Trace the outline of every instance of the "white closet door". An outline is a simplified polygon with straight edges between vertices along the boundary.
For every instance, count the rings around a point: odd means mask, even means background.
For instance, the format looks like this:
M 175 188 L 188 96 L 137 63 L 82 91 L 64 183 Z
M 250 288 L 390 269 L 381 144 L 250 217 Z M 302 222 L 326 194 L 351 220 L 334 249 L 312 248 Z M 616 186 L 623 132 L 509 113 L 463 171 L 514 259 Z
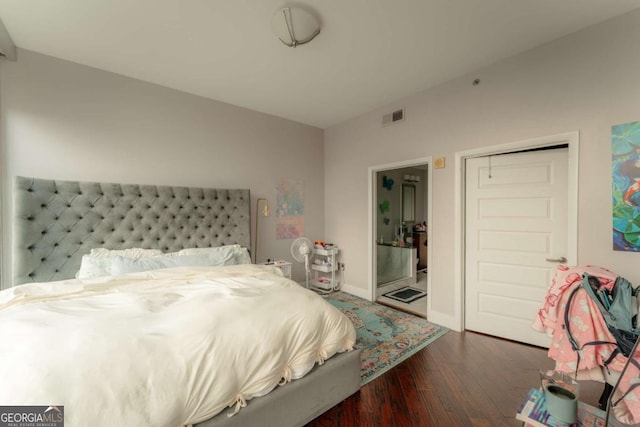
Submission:
M 568 241 L 567 232 L 567 180 L 568 148 L 554 149 L 466 159 L 465 244 L 465 328 L 492 335 L 540 346 L 548 347 L 550 342 L 546 335 L 533 331 L 531 325 L 543 301 L 559 260 L 567 256 Z

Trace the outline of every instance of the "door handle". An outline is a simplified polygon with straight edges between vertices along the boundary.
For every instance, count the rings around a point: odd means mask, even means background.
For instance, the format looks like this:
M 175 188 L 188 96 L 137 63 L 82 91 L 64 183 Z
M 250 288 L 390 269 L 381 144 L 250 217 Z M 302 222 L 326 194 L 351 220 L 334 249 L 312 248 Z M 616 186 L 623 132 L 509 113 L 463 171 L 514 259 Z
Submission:
M 563 256 L 559 258 L 546 258 L 547 263 L 548 262 L 565 263 L 567 262 L 567 259 Z

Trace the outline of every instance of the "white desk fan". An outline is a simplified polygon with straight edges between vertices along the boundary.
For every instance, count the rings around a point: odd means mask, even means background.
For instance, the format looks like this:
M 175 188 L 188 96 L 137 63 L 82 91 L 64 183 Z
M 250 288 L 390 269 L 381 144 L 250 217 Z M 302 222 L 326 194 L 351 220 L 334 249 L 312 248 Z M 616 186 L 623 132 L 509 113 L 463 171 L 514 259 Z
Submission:
M 314 252 L 314 247 L 312 242 L 306 238 L 302 237 L 296 239 L 291 246 L 291 252 L 292 256 L 296 261 L 305 263 L 305 286 L 308 290 L 309 286 L 310 260 L 313 256 Z

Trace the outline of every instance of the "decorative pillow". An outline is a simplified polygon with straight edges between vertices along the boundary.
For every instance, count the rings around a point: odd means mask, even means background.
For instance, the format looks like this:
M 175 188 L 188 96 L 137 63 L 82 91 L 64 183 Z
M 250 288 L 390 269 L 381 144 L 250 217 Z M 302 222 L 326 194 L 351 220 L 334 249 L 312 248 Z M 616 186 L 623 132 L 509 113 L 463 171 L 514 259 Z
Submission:
M 147 249 L 135 248 L 120 250 L 111 250 L 104 248 L 93 248 L 89 254 L 83 256 L 81 262 L 81 266 L 75 278 L 86 279 L 111 275 L 110 269 L 112 258 L 118 256 L 133 259 L 162 255 L 162 251 L 154 249 Z

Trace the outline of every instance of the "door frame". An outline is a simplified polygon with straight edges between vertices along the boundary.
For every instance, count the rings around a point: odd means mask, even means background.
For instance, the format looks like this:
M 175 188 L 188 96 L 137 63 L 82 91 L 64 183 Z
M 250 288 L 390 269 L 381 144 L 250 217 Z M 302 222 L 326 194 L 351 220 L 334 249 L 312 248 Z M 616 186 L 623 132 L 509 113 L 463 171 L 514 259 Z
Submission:
M 567 264 L 577 265 L 578 207 L 579 148 L 579 131 L 573 131 L 564 133 L 525 140 L 462 151 L 455 153 L 454 200 L 454 300 L 453 329 L 459 331 L 465 330 L 465 315 L 464 299 L 465 285 L 464 281 L 465 273 L 464 268 L 465 250 L 465 231 L 464 227 L 466 211 L 465 206 L 466 193 L 465 189 L 466 159 L 490 155 L 505 154 L 526 150 L 568 144 L 568 201 L 567 214 L 568 222 L 567 237 L 568 241 L 567 250 Z
M 428 232 L 432 231 L 433 211 L 433 165 L 432 156 L 372 166 L 368 168 L 369 208 L 368 213 L 368 283 L 370 284 L 369 297 L 371 301 L 376 301 L 376 280 L 377 262 L 375 250 L 376 246 L 376 228 L 375 213 L 378 205 L 377 198 L 376 184 L 377 173 L 384 171 L 418 166 L 427 164 L 427 228 Z M 430 314 L 432 305 L 431 290 L 431 280 L 432 274 L 427 273 L 427 316 Z M 433 252 L 432 245 L 433 239 L 429 239 L 429 250 L 427 256 L 427 263 L 430 271 L 432 268 L 431 256 Z

